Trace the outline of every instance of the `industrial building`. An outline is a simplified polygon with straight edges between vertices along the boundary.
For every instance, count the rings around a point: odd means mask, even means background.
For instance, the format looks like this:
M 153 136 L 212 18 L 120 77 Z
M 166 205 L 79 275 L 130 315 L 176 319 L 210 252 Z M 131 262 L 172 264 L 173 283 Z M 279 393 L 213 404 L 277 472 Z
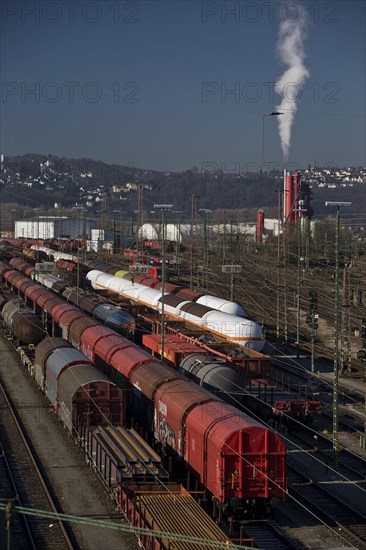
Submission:
M 76 239 L 79 235 L 86 235 L 89 240 L 91 237 L 91 231 L 96 228 L 96 222 L 85 219 L 69 218 L 65 216 L 40 216 L 35 218 L 18 220 L 15 221 L 15 238 L 21 238 L 40 239 L 44 240 L 58 238 Z

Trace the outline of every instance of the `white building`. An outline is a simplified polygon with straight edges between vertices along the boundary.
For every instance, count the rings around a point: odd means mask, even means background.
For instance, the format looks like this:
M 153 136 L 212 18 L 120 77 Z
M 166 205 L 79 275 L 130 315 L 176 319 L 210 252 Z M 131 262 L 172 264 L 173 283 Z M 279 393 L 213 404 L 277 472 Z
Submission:
M 63 216 L 53 217 L 55 216 L 40 216 L 35 218 L 18 220 L 15 221 L 15 238 L 25 238 L 45 240 L 56 238 L 63 238 L 74 239 L 85 232 L 90 239 L 92 229 L 96 228 L 96 222 L 90 220 L 70 218 Z

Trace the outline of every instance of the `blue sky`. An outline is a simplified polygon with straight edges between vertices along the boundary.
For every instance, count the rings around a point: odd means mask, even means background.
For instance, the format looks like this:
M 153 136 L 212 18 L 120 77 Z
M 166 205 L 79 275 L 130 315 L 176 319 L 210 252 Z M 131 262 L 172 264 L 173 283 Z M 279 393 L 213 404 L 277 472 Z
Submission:
M 288 2 L 258 2 L 143 1 L 14 1 L 1 3 L 1 154 L 13 155 L 31 152 L 78 158 L 87 157 L 114 163 L 134 163 L 140 167 L 167 170 L 177 170 L 216 165 L 228 170 L 246 169 L 249 165 L 260 165 L 262 154 L 266 165 L 284 166 L 276 119 L 262 114 L 274 110 L 281 98 L 273 93 L 273 84 L 285 70 L 275 50 L 280 20 L 295 17 Z M 303 87 L 293 128 L 289 161 L 300 167 L 316 162 L 320 165 L 366 165 L 365 120 L 365 52 L 366 4 L 362 1 L 314 1 L 297 4 L 299 14 L 305 7 L 308 13 L 305 64 L 311 74 Z M 237 95 L 227 93 L 236 87 Z M 262 148 L 264 121 L 264 151 Z

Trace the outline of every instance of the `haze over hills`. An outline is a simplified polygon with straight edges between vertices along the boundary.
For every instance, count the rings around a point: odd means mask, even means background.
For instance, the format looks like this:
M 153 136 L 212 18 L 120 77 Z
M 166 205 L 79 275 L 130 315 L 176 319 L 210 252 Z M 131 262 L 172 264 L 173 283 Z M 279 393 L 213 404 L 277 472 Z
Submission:
M 277 170 L 270 173 L 246 172 L 235 167 L 229 168 L 212 164 L 193 168 L 180 172 L 165 172 L 140 168 L 133 164 L 123 166 L 90 159 L 72 159 L 46 155 L 25 154 L 21 156 L 3 158 L 0 183 L 1 187 L 0 199 L 3 204 L 8 203 L 37 208 L 52 208 L 56 203 L 59 208 L 70 208 L 81 205 L 92 212 L 101 208 L 101 202 L 106 199 L 107 209 L 119 209 L 132 213 L 137 207 L 137 187 L 143 186 L 144 208 L 148 214 L 153 210 L 156 203 L 169 203 L 184 216 L 190 216 L 192 194 L 198 195 L 198 207 L 216 210 L 252 209 L 253 217 L 258 208 L 266 208 L 266 214 L 276 216 L 278 197 L 277 191 L 283 189 L 283 173 Z M 333 167 L 322 168 L 309 166 L 300 172 L 311 188 L 313 197 L 314 218 L 329 214 L 324 207 L 325 200 L 344 200 L 353 201 L 349 213 L 365 212 L 366 168 L 349 167 L 345 168 Z

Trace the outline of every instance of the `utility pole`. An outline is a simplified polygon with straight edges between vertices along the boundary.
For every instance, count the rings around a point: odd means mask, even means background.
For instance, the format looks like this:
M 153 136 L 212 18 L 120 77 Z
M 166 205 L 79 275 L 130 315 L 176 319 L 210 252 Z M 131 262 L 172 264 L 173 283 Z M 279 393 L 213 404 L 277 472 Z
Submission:
M 223 234 L 222 245 L 223 249 L 222 254 L 222 263 L 225 264 L 226 264 L 226 208 L 224 208 L 223 225 Z
M 341 321 L 341 366 L 340 373 L 344 375 L 351 375 L 351 348 L 350 344 L 351 340 L 350 311 L 350 276 L 349 267 L 345 265 L 343 272 L 342 300 Z
M 304 218 L 301 217 L 301 213 L 306 211 L 299 202 L 299 208 L 294 211 L 298 212 L 297 225 L 297 235 L 298 243 L 297 241 L 298 249 L 297 281 L 296 302 L 296 339 L 297 357 L 299 357 L 300 337 L 300 310 L 301 288 L 301 269 L 303 261 L 302 255 L 302 242 L 303 224 Z
M 162 213 L 162 229 L 161 231 L 162 249 L 161 257 L 162 261 L 162 282 L 161 289 L 162 293 L 161 302 L 161 358 L 164 362 L 165 354 L 165 336 L 166 332 L 165 321 L 165 292 L 166 270 L 165 250 L 166 230 L 166 211 L 171 209 L 174 206 L 171 204 L 155 204 L 154 207 L 156 209 L 160 209 Z
M 336 243 L 335 254 L 335 311 L 334 334 L 334 361 L 333 384 L 333 450 L 336 456 L 336 462 L 338 459 L 339 446 L 338 431 L 338 414 L 339 370 L 339 350 L 338 346 L 339 330 L 339 254 L 340 248 L 339 244 L 340 236 L 340 207 L 351 206 L 352 202 L 347 202 L 327 201 L 324 206 L 336 206 Z
M 208 246 L 207 223 L 207 216 L 205 212 L 204 216 L 203 225 L 204 232 L 203 237 L 203 279 L 202 281 L 203 285 L 203 290 L 206 294 L 208 291 Z
M 172 211 L 172 213 L 177 215 L 178 227 L 177 232 L 176 230 L 175 251 L 175 270 L 177 278 L 177 282 L 179 282 L 180 276 L 180 266 L 181 258 L 180 254 L 181 248 L 181 242 L 182 238 L 181 233 L 181 220 L 180 215 L 184 212 L 181 210 L 175 210 L 177 211 Z
M 192 194 L 191 218 L 191 222 L 190 245 L 190 288 L 192 291 L 193 285 L 193 281 L 194 263 L 194 253 L 195 249 L 194 244 L 194 231 L 196 226 L 197 210 L 197 199 L 199 199 L 199 196 L 195 194 Z
M 143 252 L 140 240 L 140 235 L 139 231 L 143 224 L 143 193 L 144 185 L 140 183 L 140 184 L 137 185 L 137 257 L 139 258 L 141 252 L 142 256 Z
M 107 233 L 107 196 L 105 192 L 104 191 L 103 197 L 102 216 L 101 223 L 103 234 L 103 239 L 104 247 L 106 247 Z M 108 252 L 106 248 L 105 249 L 105 262 L 108 263 Z M 102 258 L 103 256 L 103 251 L 102 253 Z
M 80 284 L 80 218 L 81 212 L 85 210 L 81 207 L 76 207 L 77 211 L 78 211 L 77 220 L 77 255 L 78 259 L 77 264 L 77 289 L 76 304 L 77 308 L 79 306 Z
M 319 321 L 318 309 L 317 292 L 313 290 L 309 290 L 309 312 L 306 318 L 306 322 L 310 325 L 311 329 L 311 372 L 314 373 L 314 353 L 315 333 L 318 327 L 318 319 Z
M 36 212 L 37 212 L 37 239 L 36 237 L 37 243 L 36 258 L 36 262 L 39 262 L 39 210 L 41 209 L 37 208 L 34 208 L 33 211 Z M 33 227 L 34 227 L 32 222 L 32 234 L 33 232 Z
M 121 252 L 121 235 L 122 233 L 121 228 L 122 224 L 121 220 L 122 218 L 122 214 L 120 209 L 114 209 L 113 212 L 113 239 L 114 253 L 117 253 L 116 254 Z M 116 228 L 116 218 L 115 214 L 120 214 L 120 221 L 119 225 L 120 227 L 119 232 Z M 117 237 L 118 233 L 119 235 L 118 240 Z M 118 243 L 118 248 L 117 245 L 117 241 Z
M 209 261 L 208 240 L 208 214 L 213 212 L 209 209 L 199 209 L 199 213 L 203 215 L 203 237 L 202 258 L 203 260 L 202 265 L 203 269 L 202 270 L 202 288 L 205 293 L 209 292 L 208 291 L 208 265 Z
M 281 191 L 278 191 L 278 210 L 277 243 L 277 283 L 276 306 L 276 337 L 278 343 L 280 334 L 280 286 L 281 282 L 280 278 L 281 272 L 280 267 L 280 261 L 281 239 Z
M 233 302 L 234 298 L 234 273 L 231 273 L 230 290 L 230 301 Z

